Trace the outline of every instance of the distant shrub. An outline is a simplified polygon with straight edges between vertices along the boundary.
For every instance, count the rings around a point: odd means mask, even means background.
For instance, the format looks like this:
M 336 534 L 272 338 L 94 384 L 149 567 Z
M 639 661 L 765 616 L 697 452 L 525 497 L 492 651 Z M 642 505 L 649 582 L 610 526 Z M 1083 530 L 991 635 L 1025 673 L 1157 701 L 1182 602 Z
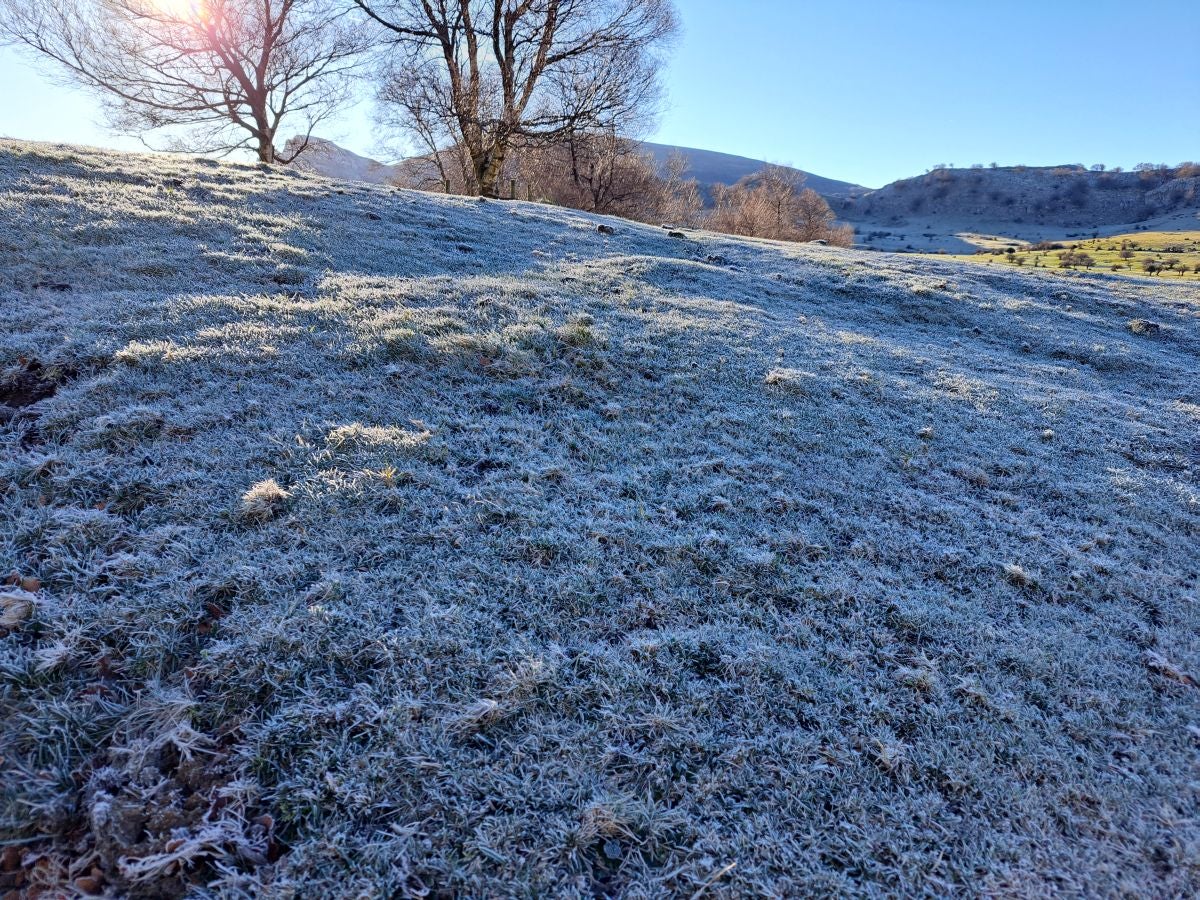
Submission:
M 1066 198 L 1077 208 L 1085 205 L 1090 191 L 1090 187 L 1087 181 L 1082 178 L 1074 179 L 1065 192 Z
M 1092 268 L 1095 264 L 1095 259 L 1089 254 L 1084 252 L 1073 250 L 1069 250 L 1058 254 L 1060 268 L 1069 268 L 1073 269 L 1077 267 Z
M 714 207 L 707 220 L 707 228 L 729 234 L 799 242 L 823 241 L 834 246 L 850 247 L 853 243 L 853 230 L 839 225 L 827 201 L 811 189 L 802 188 L 803 176 L 778 166 L 767 166 L 762 171 L 742 179 L 732 186 L 716 185 L 713 191 Z
M 1175 170 L 1164 164 L 1140 163 L 1133 170 L 1138 173 L 1141 180 L 1144 184 L 1153 185 L 1160 184 L 1170 179 L 1173 175 Z

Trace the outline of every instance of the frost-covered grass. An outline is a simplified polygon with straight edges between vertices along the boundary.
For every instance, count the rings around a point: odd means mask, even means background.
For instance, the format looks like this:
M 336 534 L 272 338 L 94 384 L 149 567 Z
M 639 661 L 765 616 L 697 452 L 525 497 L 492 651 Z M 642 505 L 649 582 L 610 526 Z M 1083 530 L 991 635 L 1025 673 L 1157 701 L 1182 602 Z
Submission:
M 0 149 L 0 540 L 0 675 L 3 885 L 57 884 L 124 895 L 408 896 L 1195 895 L 1200 888 L 1200 321 L 1196 285 L 992 270 L 949 262 L 688 235 L 619 222 L 609 237 L 579 212 L 344 185 L 278 170 L 12 143 Z

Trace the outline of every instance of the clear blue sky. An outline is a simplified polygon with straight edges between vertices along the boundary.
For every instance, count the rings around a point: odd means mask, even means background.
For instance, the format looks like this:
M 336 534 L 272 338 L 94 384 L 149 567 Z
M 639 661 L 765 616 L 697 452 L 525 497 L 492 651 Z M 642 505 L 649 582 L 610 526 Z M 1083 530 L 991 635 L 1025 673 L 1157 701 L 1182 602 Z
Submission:
M 1103 162 L 1113 166 L 1200 159 L 1200 13 L 1196 0 L 1003 0 L 859 0 L 854 3 L 800 0 L 677 0 L 685 27 L 666 76 L 669 101 L 655 140 L 789 163 L 826 176 L 874 186 L 924 171 L 936 163 L 1058 164 Z M 0 48 L 0 135 L 137 148 L 138 143 L 107 134 L 87 96 L 52 83 L 12 50 Z M 365 102 L 332 128 L 327 135 L 362 153 L 378 151 Z

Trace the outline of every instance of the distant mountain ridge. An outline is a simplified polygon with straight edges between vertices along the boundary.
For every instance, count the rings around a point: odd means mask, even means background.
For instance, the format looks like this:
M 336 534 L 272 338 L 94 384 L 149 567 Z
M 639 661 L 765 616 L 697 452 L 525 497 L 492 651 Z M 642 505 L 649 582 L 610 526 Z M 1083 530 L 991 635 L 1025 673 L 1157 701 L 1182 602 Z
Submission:
M 298 169 L 332 178 L 378 184 L 387 183 L 402 177 L 407 170 L 405 162 L 386 164 L 357 154 L 327 139 L 311 138 L 308 149 L 294 163 Z M 732 185 L 744 177 L 761 171 L 768 163 L 764 161 L 713 151 L 646 142 L 642 146 L 661 164 L 674 152 L 682 152 L 689 164 L 688 176 L 696 179 L 707 198 L 714 184 Z M 868 188 L 784 166 L 803 175 L 805 185 L 830 200 L 851 198 L 869 192 Z M 287 143 L 289 152 L 294 149 L 300 139 L 295 137 Z
M 376 184 L 390 183 L 403 173 L 402 164 L 387 164 L 355 153 L 329 140 L 314 137 L 309 139 L 308 146 L 293 164 L 297 169 L 330 178 Z M 292 153 L 304 139 L 297 137 L 288 141 L 286 151 Z
M 695 178 L 703 188 L 708 189 L 714 184 L 733 184 L 745 177 L 761 171 L 769 163 L 765 161 L 714 151 L 646 142 L 642 145 L 655 156 L 656 162 L 663 163 L 674 152 L 682 153 L 689 163 L 689 177 Z M 790 166 L 780 166 L 804 175 L 804 186 L 812 189 L 827 199 L 852 197 L 867 193 L 870 189 L 859 185 L 818 175 Z

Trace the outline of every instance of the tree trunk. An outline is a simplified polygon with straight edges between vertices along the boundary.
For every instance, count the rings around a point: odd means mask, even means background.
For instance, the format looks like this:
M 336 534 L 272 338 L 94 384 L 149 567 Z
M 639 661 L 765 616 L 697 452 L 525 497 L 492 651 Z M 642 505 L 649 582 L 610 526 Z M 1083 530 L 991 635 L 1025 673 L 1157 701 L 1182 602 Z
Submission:
M 270 164 L 274 164 L 276 160 L 275 150 L 271 141 L 260 139 L 258 149 L 258 158 L 261 163 Z
M 260 163 L 273 164 L 278 160 L 274 144 L 275 134 L 270 124 L 269 115 L 265 105 L 256 101 L 253 105 L 254 132 L 257 142 L 257 155 Z
M 479 192 L 481 196 L 499 199 L 499 181 L 505 158 L 504 151 L 496 147 L 490 154 L 486 155 L 476 163 L 476 175 Z

